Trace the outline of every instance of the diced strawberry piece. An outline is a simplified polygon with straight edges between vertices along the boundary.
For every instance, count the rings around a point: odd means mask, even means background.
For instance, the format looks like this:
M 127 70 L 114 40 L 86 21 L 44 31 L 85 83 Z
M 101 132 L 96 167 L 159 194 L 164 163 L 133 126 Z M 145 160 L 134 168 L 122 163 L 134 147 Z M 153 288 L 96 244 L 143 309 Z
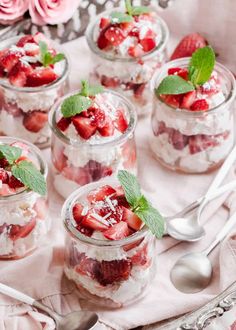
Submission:
M 100 21 L 99 27 L 101 28 L 99 29 L 103 29 L 110 25 L 110 19 L 105 17 L 102 17 Z
M 143 48 L 138 44 L 139 45 L 131 46 L 129 47 L 128 52 L 129 56 L 136 58 L 141 57 L 143 56 L 144 52 Z
M 92 121 L 93 125 L 99 128 L 103 128 L 104 127 L 106 123 L 106 119 L 105 114 L 103 110 L 97 108 L 93 108 L 93 110 L 90 110 L 92 114 Z
M 24 36 L 18 40 L 18 42 L 16 44 L 17 47 L 25 47 L 23 46 L 27 43 L 35 43 L 34 37 L 31 35 L 26 35 Z
M 156 43 L 154 39 L 150 38 L 145 38 L 141 40 L 140 39 L 140 43 L 143 48 L 144 51 L 147 52 L 151 51 L 152 50 L 156 47 Z
M 0 58 L 0 66 L 6 70 L 4 71 L 10 72 L 11 69 L 18 63 L 20 58 L 23 56 L 21 52 L 11 52 L 10 49 L 7 53 Z
M 89 161 L 84 168 L 87 170 L 92 179 L 92 181 L 96 181 L 104 177 L 111 175 L 113 171 L 112 172 L 112 168 L 107 166 L 103 166 L 102 164 L 98 162 L 93 160 L 89 160 Z
M 66 131 L 69 126 L 71 122 L 71 118 L 66 118 L 62 117 L 57 123 L 57 127 L 63 132 Z
M 97 44 L 100 49 L 104 49 L 108 47 L 109 45 L 109 41 L 106 37 L 105 34 L 109 26 L 105 28 L 101 31 L 99 36 L 97 40 Z
M 207 149 L 208 148 L 217 146 L 219 144 L 216 136 L 209 135 L 202 135 L 198 134 L 200 135 L 190 136 L 189 139 L 189 149 L 191 154 L 194 154 L 202 151 Z
M 15 189 L 10 188 L 8 184 L 2 184 L 2 185 L 0 189 L 0 196 L 5 196 L 12 195 L 16 193 Z
M 93 204 L 94 203 L 105 200 L 106 197 L 114 195 L 116 192 L 116 190 L 115 189 L 108 185 L 104 185 L 94 190 L 90 191 L 88 195 L 87 196 L 88 201 Z
M 133 36 L 134 37 L 139 38 L 139 29 L 136 27 L 135 27 L 129 32 L 129 36 Z
M 116 113 L 116 119 L 114 120 L 114 124 L 115 128 L 121 132 L 122 133 L 123 133 L 127 130 L 128 126 L 128 123 L 123 112 L 123 110 L 118 109 Z
M 79 135 L 84 139 L 88 140 L 91 136 L 95 134 L 97 129 L 95 125 L 93 125 L 90 118 L 86 118 L 79 115 L 77 115 L 72 118 L 73 125 L 75 126 L 75 127 Z
M 33 37 L 34 41 L 38 44 L 40 41 L 45 42 L 49 47 L 49 41 L 45 36 L 44 34 L 40 32 L 36 32 L 34 36 Z
M 113 283 L 127 280 L 129 278 L 132 267 L 132 264 L 130 260 L 126 259 L 121 259 L 123 260 L 104 261 L 104 259 L 99 265 L 99 271 L 96 275 L 96 277 L 99 283 L 105 286 Z
M 173 129 L 173 130 L 169 132 L 169 143 L 171 143 L 176 150 L 183 150 L 186 145 L 188 144 L 189 138 L 188 136 L 184 135 L 180 132 L 177 130 Z
M 49 84 L 56 80 L 58 77 L 56 73 L 49 67 L 45 68 L 36 69 L 29 74 L 28 73 L 26 84 L 27 87 L 36 87 Z
M 23 120 L 23 124 L 25 128 L 29 131 L 36 133 L 43 129 L 48 120 L 48 114 L 44 112 L 36 110 L 31 112 L 26 113 Z
M 101 217 L 95 212 L 92 209 L 88 211 L 88 212 L 84 217 L 81 223 L 81 225 L 87 228 L 90 228 L 94 230 L 103 231 L 109 228 L 109 225 L 106 220 L 99 219 L 97 219 Z
M 106 87 L 110 88 L 114 88 L 119 87 L 120 84 L 120 80 L 118 78 L 114 77 L 108 77 L 104 75 L 102 75 L 101 78 L 101 84 Z
M 143 223 L 141 219 L 134 213 L 131 210 L 124 207 L 123 208 L 123 221 L 127 222 L 128 226 L 133 229 L 137 231 L 142 227 Z
M 143 266 L 147 264 L 148 263 L 149 265 L 148 260 L 148 247 L 146 243 L 141 249 L 139 249 L 137 253 L 131 257 L 132 264 L 135 265 Z
M 173 60 L 179 58 L 191 56 L 193 53 L 194 52 L 199 48 L 205 47 L 207 45 L 207 41 L 199 34 L 197 33 L 193 33 L 184 37 L 177 46 L 174 51 L 170 59 Z
M 19 180 L 12 175 L 12 176 L 9 177 L 9 181 L 8 183 L 9 187 L 14 189 L 24 187 L 24 184 Z
M 81 167 L 75 167 L 71 165 L 72 166 L 67 166 L 63 168 L 62 173 L 64 176 L 70 180 L 74 181 L 81 186 L 82 186 L 91 182 L 92 182 L 92 178 L 90 174 L 89 174 L 87 170 Z
M 188 70 L 184 68 L 185 69 L 181 69 L 177 74 L 177 75 L 185 80 L 188 80 Z
M 146 85 L 146 83 L 143 83 L 139 84 L 135 84 L 134 87 L 134 97 L 138 99 L 139 98 L 141 98 L 145 89 Z
M 196 98 L 196 91 L 194 90 L 195 91 L 191 91 L 185 94 L 184 95 L 181 103 L 180 108 L 186 109 L 190 109 L 191 105 L 192 105 Z
M 9 165 L 8 161 L 4 158 L 1 158 L 0 161 L 0 167 L 3 168 L 7 167 Z
M 219 92 L 219 82 L 218 82 L 213 78 L 215 77 L 211 77 L 206 83 L 201 86 L 200 85 L 200 89 L 201 93 L 209 95 L 213 95 Z
M 177 67 L 175 68 L 176 67 L 172 68 L 169 68 L 168 71 L 168 75 L 173 75 L 177 73 L 183 69 Z
M 106 30 L 105 35 L 106 39 L 110 42 L 110 44 L 114 46 L 118 46 L 125 40 L 126 36 L 122 30 L 118 27 L 111 26 Z
M 124 238 L 128 236 L 130 232 L 128 226 L 126 222 L 120 221 L 122 222 L 117 223 L 107 230 L 103 232 L 104 237 L 110 240 L 119 240 Z
M 161 95 L 161 98 L 166 104 L 171 106 L 175 108 L 179 108 L 180 106 L 180 104 L 182 100 L 182 95 Z
M 193 111 L 205 111 L 209 109 L 209 105 L 207 101 L 204 99 L 200 99 L 196 100 L 191 106 L 190 109 Z
M 34 206 L 34 210 L 35 210 L 37 214 L 37 218 L 42 219 L 40 220 L 45 220 L 47 218 L 48 208 L 47 201 L 43 198 L 38 198 L 36 201 L 35 205 Z
M 124 22 L 119 24 L 119 25 L 122 30 L 126 30 L 125 33 L 129 33 L 133 28 L 134 26 L 134 22 L 132 21 L 130 22 Z
M 76 272 L 80 273 L 80 274 L 88 276 L 94 279 L 95 278 L 98 271 L 99 265 L 98 261 L 94 259 L 90 258 L 87 258 L 85 255 L 80 261 L 76 268 L 75 267 Z
M 24 226 L 16 225 L 12 225 L 9 234 L 9 236 L 11 240 L 15 241 L 20 238 L 23 238 L 29 235 L 35 227 L 36 223 L 36 219 L 34 218 Z
M 113 123 L 110 117 L 106 117 L 106 122 L 104 126 L 100 128 L 100 127 L 97 128 L 98 132 L 103 136 L 105 137 L 110 136 L 112 136 L 114 133 L 115 128 Z
M 84 227 L 83 225 L 79 224 L 77 224 L 76 229 L 86 236 L 91 237 L 94 231 L 93 229 Z
M 28 57 L 29 56 L 33 57 L 40 54 L 40 49 L 38 45 L 36 44 L 31 43 L 27 43 L 27 45 L 26 43 L 24 47 L 25 53 Z
M 82 204 L 78 203 L 76 203 L 73 207 L 73 211 L 72 209 L 74 220 L 79 224 L 83 219 L 83 214 L 82 216 L 83 210 L 84 208 Z
M 25 86 L 27 79 L 27 75 L 31 74 L 32 73 L 32 69 L 31 66 L 19 61 L 10 71 L 8 75 L 9 80 L 11 84 L 17 86 L 17 87 L 21 87 Z
M 7 171 L 3 170 L 5 169 L 0 168 L 0 180 L 3 184 L 8 183 L 9 179 L 9 175 L 8 175 Z

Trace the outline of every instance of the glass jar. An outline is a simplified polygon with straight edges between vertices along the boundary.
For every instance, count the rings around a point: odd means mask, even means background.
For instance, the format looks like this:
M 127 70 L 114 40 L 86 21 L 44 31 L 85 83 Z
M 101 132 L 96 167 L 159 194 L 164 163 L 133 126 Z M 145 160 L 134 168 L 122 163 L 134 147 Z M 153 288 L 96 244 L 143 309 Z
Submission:
M 220 101 L 220 104 L 206 111 L 192 111 L 184 109 L 175 108 L 167 104 L 154 94 L 153 101 L 152 124 L 153 135 L 151 139 L 151 148 L 159 162 L 171 170 L 187 173 L 202 173 L 209 172 L 218 168 L 222 163 L 234 145 L 234 115 L 233 111 L 234 107 L 233 103 L 235 96 L 235 79 L 230 71 L 220 63 L 216 63 L 214 70 L 217 74 L 221 82 L 222 91 L 224 96 Z M 162 70 L 156 73 L 151 83 L 153 92 L 167 74 L 169 68 L 188 68 L 189 58 L 172 61 L 163 66 Z
M 161 35 L 157 46 L 153 50 L 142 56 L 137 58 L 129 57 L 124 57 L 117 55 L 110 54 L 100 49 L 97 45 L 95 39 L 100 20 L 103 17 L 108 17 L 114 9 L 113 10 L 109 10 L 97 16 L 95 20 L 90 23 L 86 32 L 86 39 L 92 54 L 92 62 L 94 65 L 90 74 L 92 80 L 98 81 L 101 84 L 108 88 L 111 88 L 121 93 L 128 98 L 135 106 L 139 116 L 144 116 L 151 112 L 151 101 L 152 97 L 149 84 L 155 70 L 163 65 L 167 58 L 167 45 L 169 38 L 169 31 L 165 22 L 159 17 L 157 12 L 153 9 L 157 16 Z M 116 8 L 116 11 L 122 11 L 122 8 Z
M 121 135 L 108 140 L 107 139 L 90 142 L 89 140 L 84 140 L 73 138 L 69 138 L 58 129 L 57 123 L 61 116 L 61 112 L 60 108 L 63 101 L 71 95 L 75 94 L 76 92 L 67 95 L 56 103 L 52 109 L 49 116 L 49 120 L 52 133 L 51 150 L 52 162 L 54 166 L 54 184 L 55 188 L 59 194 L 66 198 L 75 190 L 81 186 L 101 179 L 101 178 L 115 174 L 121 169 L 127 169 L 135 175 L 137 171 L 136 150 L 134 132 L 137 120 L 137 115 L 131 103 L 121 95 L 113 91 L 104 90 L 106 92 L 111 93 L 119 106 L 126 111 L 128 118 L 128 127 L 125 132 Z
M 48 215 L 47 197 L 43 197 L 32 191 L 26 189 L 15 194 L 4 196 L 0 195 L 0 259 L 17 259 L 22 258 L 31 253 L 42 244 L 45 237 L 49 230 L 50 226 Z M 40 170 L 43 175 L 47 178 L 47 166 L 42 154 L 38 148 L 24 140 L 8 137 L 1 137 L 0 142 L 5 144 L 22 143 L 27 146 L 29 150 L 27 156 Z
M 154 276 L 155 272 L 155 239 L 149 230 L 145 227 L 139 231 L 121 240 L 113 241 L 93 238 L 86 236 L 76 229 L 72 211 L 76 202 L 83 203 L 90 191 L 95 189 L 104 184 L 108 184 L 112 186 L 120 184 L 113 179 L 107 179 L 98 182 L 89 184 L 75 191 L 65 202 L 62 211 L 62 217 L 66 231 L 65 256 L 65 266 L 64 270 L 67 277 L 75 283 L 81 296 L 96 305 L 104 306 L 108 308 L 119 308 L 126 305 L 131 304 L 145 295 Z
M 19 137 L 37 145 L 40 148 L 44 148 L 50 146 L 50 130 L 48 126 L 48 121 L 47 119 L 48 113 L 53 104 L 67 91 L 68 83 L 69 64 L 67 58 L 65 58 L 63 71 L 61 75 L 56 81 L 49 84 L 38 87 L 18 87 L 10 84 L 6 79 L 0 78 L 0 134 L 2 135 Z M 15 44 L 22 36 L 11 38 L 0 43 L 0 50 Z M 31 119 L 33 123 L 33 128 L 29 130 L 29 125 L 24 125 L 25 122 L 29 122 Z M 34 119 L 37 124 L 35 128 Z M 55 45 L 55 49 L 60 50 Z M 33 115 L 36 118 L 32 119 Z

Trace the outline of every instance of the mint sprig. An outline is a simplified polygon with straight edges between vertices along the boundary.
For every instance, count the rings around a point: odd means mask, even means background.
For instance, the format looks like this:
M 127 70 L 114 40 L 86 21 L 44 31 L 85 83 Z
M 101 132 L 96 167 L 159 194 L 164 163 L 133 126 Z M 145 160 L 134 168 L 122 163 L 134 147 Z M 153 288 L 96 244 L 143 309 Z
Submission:
M 104 88 L 103 87 L 99 85 L 94 85 L 96 86 L 89 85 L 89 81 L 83 80 L 81 82 L 81 88 L 80 92 L 65 99 L 62 104 L 61 107 L 61 112 L 63 116 L 63 117 L 68 118 L 76 115 L 86 110 L 91 106 L 93 102 L 90 97 L 92 97 L 103 92 Z
M 132 16 L 140 16 L 138 15 L 149 13 L 151 11 L 149 7 L 143 6 L 132 6 L 132 4 L 130 0 L 126 0 L 125 3 L 126 10 L 129 15 Z
M 202 85 L 209 80 L 214 69 L 215 63 L 215 54 L 212 48 L 208 46 L 198 49 L 193 53 L 189 63 L 188 70 L 188 81 L 174 74 L 173 75 L 169 75 L 163 79 L 159 85 L 155 90 L 156 95 L 166 94 L 175 95 L 186 93 L 195 90 L 197 87 Z
M 130 206 L 132 211 L 143 221 L 150 230 L 157 238 L 161 238 L 164 233 L 164 219 L 161 215 L 158 210 L 153 207 L 152 205 L 141 192 L 140 186 L 135 176 L 127 171 L 121 169 L 118 173 L 118 178 L 120 183 L 124 190 L 126 199 Z
M 22 153 L 22 150 L 20 148 L 4 144 L 0 144 L 0 159 L 5 158 L 8 162 L 10 165 L 14 163 L 17 159 L 19 159 Z
M 111 12 L 110 19 L 111 17 L 111 22 L 112 24 L 121 23 L 132 22 L 133 20 L 132 16 L 129 15 L 124 13 L 118 12 L 113 12 L 112 14 Z
M 40 57 L 40 62 L 44 65 L 42 66 L 46 67 L 50 65 L 54 64 L 65 59 L 65 55 L 61 53 L 59 53 L 54 56 L 48 51 L 48 47 L 46 43 L 42 41 L 39 41 Z

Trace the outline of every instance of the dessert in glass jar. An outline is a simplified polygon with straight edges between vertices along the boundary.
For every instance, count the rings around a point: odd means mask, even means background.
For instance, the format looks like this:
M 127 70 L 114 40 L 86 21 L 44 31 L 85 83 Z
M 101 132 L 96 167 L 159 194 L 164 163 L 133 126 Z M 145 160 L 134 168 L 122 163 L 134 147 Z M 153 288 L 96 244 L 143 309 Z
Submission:
M 139 115 L 145 115 L 151 111 L 151 95 L 149 87 L 149 83 L 156 68 L 161 67 L 167 57 L 166 52 L 166 47 L 169 36 L 168 28 L 165 22 L 160 18 L 155 10 L 150 7 L 135 7 L 131 6 L 130 1 L 126 1 L 126 10 L 120 8 L 107 11 L 98 16 L 88 27 L 86 33 L 87 42 L 92 52 L 94 67 L 90 77 L 97 80 L 107 88 L 111 88 L 123 93 L 135 106 Z
M 153 136 L 151 140 L 151 147 L 158 160 L 164 165 L 173 170 L 189 173 L 201 173 L 211 171 L 219 167 L 230 151 L 234 143 L 234 126 L 233 101 L 235 97 L 235 80 L 231 72 L 220 63 L 215 62 L 215 58 L 214 53 L 211 47 L 204 47 L 196 51 L 191 58 L 186 58 L 169 62 L 162 68 L 161 72 L 157 73 L 153 79 L 152 83 L 155 94 L 153 104 L 152 122 Z
M 120 170 L 118 174 L 119 181 L 115 178 L 107 178 L 100 182 L 89 184 L 75 191 L 66 201 L 63 207 L 62 215 L 67 233 L 65 252 L 65 273 L 68 278 L 74 281 L 78 288 L 80 295 L 95 304 L 113 308 L 118 308 L 132 303 L 146 293 L 155 273 L 155 260 L 156 256 L 154 235 L 161 239 L 164 231 L 164 222 L 161 215 L 141 193 L 136 177 L 125 170 Z
M 53 108 L 50 114 L 50 125 L 53 133 L 51 148 L 52 160 L 55 170 L 54 185 L 59 194 L 66 198 L 73 191 L 83 185 L 117 173 L 118 169 L 127 169 L 136 174 L 136 149 L 134 137 L 134 131 L 136 124 L 136 114 L 131 104 L 122 96 L 110 90 L 104 90 L 102 86 L 89 86 L 88 81 L 82 81 L 82 86 L 81 90 L 63 98 Z
M 46 39 L 42 33 L 37 33 L 34 35 L 19 36 L 0 42 L 0 134 L 22 138 L 43 148 L 49 145 L 50 137 L 50 130 L 48 126 L 48 112 L 57 99 L 65 94 L 67 85 L 68 69 L 68 61 L 64 55 L 58 51 L 51 41 Z
M 26 256 L 39 246 L 42 242 L 49 229 L 48 209 L 46 195 L 46 186 L 47 166 L 38 148 L 24 140 L 8 137 L 1 137 L 0 140 L 0 230 L 0 259 L 17 259 Z

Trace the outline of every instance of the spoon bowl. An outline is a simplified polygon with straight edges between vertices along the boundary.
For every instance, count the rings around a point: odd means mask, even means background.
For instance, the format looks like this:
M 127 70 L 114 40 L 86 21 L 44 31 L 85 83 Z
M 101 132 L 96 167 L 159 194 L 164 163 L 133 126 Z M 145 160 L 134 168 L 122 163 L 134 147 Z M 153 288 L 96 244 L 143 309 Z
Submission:
M 64 316 L 60 316 L 57 320 L 56 318 L 55 321 L 57 325 L 57 329 L 60 330 L 83 330 L 92 329 L 93 326 L 98 322 L 98 318 L 97 314 L 88 311 L 84 311 L 81 313 L 80 311 L 76 311 L 68 314 Z
M 175 218 L 169 221 L 168 226 L 168 234 L 172 237 L 178 240 L 189 241 L 193 242 L 199 240 L 205 236 L 205 231 L 203 227 L 199 225 L 199 224 L 194 216 L 188 216 L 190 217 L 182 218 Z

